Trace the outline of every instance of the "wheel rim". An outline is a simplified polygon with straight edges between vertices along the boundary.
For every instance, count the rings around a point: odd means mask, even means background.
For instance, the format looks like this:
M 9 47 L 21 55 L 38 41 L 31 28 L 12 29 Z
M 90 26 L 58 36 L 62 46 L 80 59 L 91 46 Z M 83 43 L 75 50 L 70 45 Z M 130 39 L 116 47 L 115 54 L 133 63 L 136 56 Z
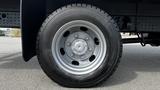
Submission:
M 98 68 L 100 67 L 103 62 L 107 52 L 107 46 L 105 38 L 103 34 L 99 28 L 95 25 L 87 21 L 80 20 L 76 20 L 67 23 L 60 28 L 56 33 L 53 39 L 52 44 L 52 51 L 53 57 L 57 64 L 60 68 L 61 69 L 71 74 L 77 75 L 81 75 L 88 74 L 94 71 Z

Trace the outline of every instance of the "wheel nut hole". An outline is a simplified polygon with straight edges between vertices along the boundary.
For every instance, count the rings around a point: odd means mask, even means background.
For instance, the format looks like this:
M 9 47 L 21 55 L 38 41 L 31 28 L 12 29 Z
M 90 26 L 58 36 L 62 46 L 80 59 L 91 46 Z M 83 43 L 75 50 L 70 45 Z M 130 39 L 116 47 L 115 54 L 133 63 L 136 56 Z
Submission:
M 66 31 L 63 36 L 64 37 L 68 37 L 70 33 L 69 31 Z
M 98 38 L 95 38 L 94 41 L 96 45 L 99 45 L 100 42 L 99 42 Z
M 79 62 L 77 61 L 72 61 L 72 64 L 76 66 L 79 66 Z
M 95 61 L 93 60 L 97 57 L 94 55 L 92 55 L 89 59 L 90 62 Z
M 89 29 L 85 27 L 80 27 L 80 30 L 85 31 L 87 31 Z
M 64 55 L 65 55 L 65 53 L 64 48 L 61 48 L 60 51 L 61 54 Z

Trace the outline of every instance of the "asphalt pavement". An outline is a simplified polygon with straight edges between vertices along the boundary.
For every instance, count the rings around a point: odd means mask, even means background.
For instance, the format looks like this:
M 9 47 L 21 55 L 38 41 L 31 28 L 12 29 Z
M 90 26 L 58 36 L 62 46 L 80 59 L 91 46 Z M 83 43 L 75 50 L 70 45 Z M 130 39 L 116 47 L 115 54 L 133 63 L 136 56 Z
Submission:
M 123 54 L 119 67 L 115 73 L 109 80 L 105 82 L 100 86 L 92 88 L 81 89 L 79 90 L 160 90 L 160 47 L 150 47 L 152 46 L 148 45 L 145 47 L 140 46 L 140 44 L 132 44 L 128 45 L 124 45 Z M 24 62 L 22 57 L 21 40 L 20 38 L 0 37 L 0 90 L 76 90 L 73 88 L 68 88 L 62 87 L 56 84 L 56 83 L 52 81 L 44 74 L 39 65 L 36 57 L 32 58 L 28 63 Z

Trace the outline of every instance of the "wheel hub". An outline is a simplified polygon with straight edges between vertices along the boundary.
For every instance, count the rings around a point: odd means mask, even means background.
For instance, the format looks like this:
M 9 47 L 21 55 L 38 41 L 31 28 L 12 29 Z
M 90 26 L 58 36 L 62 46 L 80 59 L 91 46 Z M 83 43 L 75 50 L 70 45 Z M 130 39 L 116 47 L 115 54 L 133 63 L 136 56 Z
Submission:
M 56 60 L 57 66 L 58 64 L 60 68 L 68 72 L 69 73 L 77 75 L 88 74 L 95 70 L 100 66 L 104 59 L 107 51 L 107 47 L 105 38 L 103 34 L 99 28 L 95 25 L 87 21 L 80 20 L 76 20 L 67 23 L 60 28 L 53 39 L 52 46 L 52 51 L 53 55 Z
M 68 36 L 66 41 L 65 42 L 65 50 L 68 56 L 74 60 L 85 61 L 87 59 L 93 54 L 94 50 L 94 42 L 90 36 L 86 33 L 84 32 L 76 32 Z
M 75 40 L 74 40 L 71 46 L 72 52 L 77 55 L 83 55 L 87 52 L 88 48 L 87 42 L 85 40 L 81 39 L 77 39 Z

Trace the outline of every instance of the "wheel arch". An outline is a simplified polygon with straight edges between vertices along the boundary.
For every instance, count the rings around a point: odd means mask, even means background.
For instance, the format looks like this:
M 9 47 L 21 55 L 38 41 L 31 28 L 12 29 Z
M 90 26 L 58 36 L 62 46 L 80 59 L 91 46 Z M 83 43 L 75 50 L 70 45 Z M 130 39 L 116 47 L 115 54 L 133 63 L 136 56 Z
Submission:
M 32 57 L 36 55 L 36 47 L 37 35 L 42 24 L 48 15 L 56 10 L 58 10 L 57 9 L 70 4 L 80 3 L 92 5 L 97 7 L 105 11 L 107 11 L 107 13 L 111 14 L 110 10 L 108 10 L 105 4 L 106 4 L 106 2 L 105 0 L 99 1 L 101 0 L 89 1 L 91 0 L 83 1 L 84 0 L 75 1 L 57 0 L 21 0 L 21 22 L 22 36 L 23 56 L 25 61 L 29 61 Z

